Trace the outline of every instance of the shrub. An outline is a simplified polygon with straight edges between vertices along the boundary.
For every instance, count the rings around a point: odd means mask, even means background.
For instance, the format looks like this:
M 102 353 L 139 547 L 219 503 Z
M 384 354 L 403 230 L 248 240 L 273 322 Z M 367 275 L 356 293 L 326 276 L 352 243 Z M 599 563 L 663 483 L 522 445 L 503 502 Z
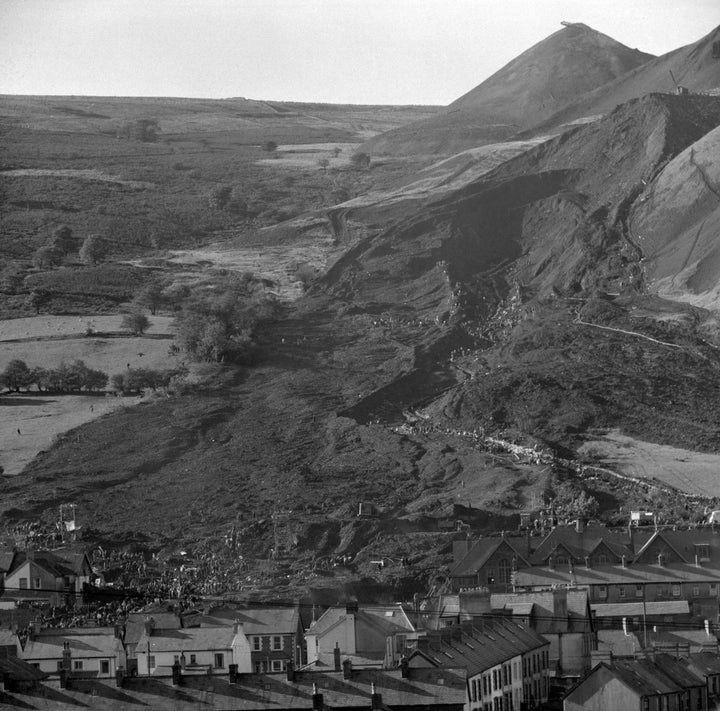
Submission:
M 146 315 L 139 312 L 133 312 L 123 316 L 121 323 L 122 328 L 129 331 L 135 335 L 141 335 L 150 327 L 150 321 Z
M 363 152 L 357 152 L 352 155 L 350 161 L 352 166 L 359 169 L 366 169 L 370 167 L 371 160 L 369 155 Z

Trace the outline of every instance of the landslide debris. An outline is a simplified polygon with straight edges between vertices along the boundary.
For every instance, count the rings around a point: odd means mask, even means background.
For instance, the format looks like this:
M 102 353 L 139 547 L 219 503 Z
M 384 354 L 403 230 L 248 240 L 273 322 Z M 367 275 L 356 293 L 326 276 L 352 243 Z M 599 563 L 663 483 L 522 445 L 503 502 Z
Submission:
M 317 576 L 343 582 L 381 573 L 372 567 L 379 556 L 425 557 L 436 567 L 449 562 L 450 527 L 467 518 L 478 531 L 501 515 L 515 526 L 518 512 L 545 493 L 555 472 L 540 460 L 524 463 L 481 446 L 481 434 L 539 444 L 570 457 L 591 428 L 616 427 L 641 439 L 718 452 L 718 350 L 711 345 L 706 311 L 650 298 L 642 266 L 643 253 L 627 223 L 645 190 L 659 186 L 663 168 L 720 123 L 720 98 L 652 95 L 621 107 L 599 122 L 575 129 L 514 158 L 453 193 L 446 194 L 381 229 L 336 234 L 345 251 L 286 317 L 265 326 L 259 334 L 259 363 L 218 392 L 159 401 L 83 427 L 31 464 L 11 503 L 0 500 L 0 511 L 15 521 L 21 508 L 48 515 L 57 498 L 72 498 L 92 528 L 109 537 L 132 526 L 147 536 L 177 541 L 220 540 L 233 523 L 262 520 L 248 535 L 244 556 L 267 560 L 273 547 L 273 512 L 298 525 L 286 530 L 293 574 L 319 566 Z M 358 563 L 335 576 L 318 561 L 352 554 Z M 357 523 L 361 502 L 376 505 L 383 517 Z M 409 572 L 394 569 L 395 584 Z

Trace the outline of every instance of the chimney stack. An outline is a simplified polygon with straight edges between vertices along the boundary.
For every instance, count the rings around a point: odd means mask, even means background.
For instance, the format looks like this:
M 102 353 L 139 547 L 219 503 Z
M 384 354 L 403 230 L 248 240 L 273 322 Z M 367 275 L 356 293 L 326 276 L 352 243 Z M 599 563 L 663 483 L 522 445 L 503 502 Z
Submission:
M 182 677 L 180 664 L 177 662 L 172 665 L 172 686 L 180 686 L 181 684 Z
M 294 666 L 292 661 L 288 661 L 286 665 L 286 680 L 289 682 L 295 682 L 295 673 Z
M 350 601 L 346 602 L 346 613 L 347 615 L 354 614 L 358 612 L 358 605 L 357 601 Z
M 345 659 L 342 663 L 343 675 L 344 680 L 350 680 L 352 677 L 352 663 L 350 659 Z
M 704 622 L 704 626 L 706 635 L 709 637 L 711 636 L 711 629 L 710 620 L 705 618 Z
M 322 711 L 324 707 L 324 702 L 323 695 L 318 692 L 316 683 L 313 683 L 313 692 L 312 696 L 313 706 L 313 711 Z
M 583 533 L 585 529 L 585 521 L 583 518 L 579 517 L 576 519 L 576 523 L 575 527 L 577 533 Z
M 67 641 L 63 642 L 62 661 L 62 669 L 69 672 L 71 668 L 71 656 L 70 643 Z
M 155 622 L 154 618 L 150 617 L 145 619 L 144 623 L 144 627 L 146 635 L 150 636 L 155 627 Z
M 409 678 L 410 674 L 409 661 L 404 655 L 401 659 L 400 664 L 401 674 L 401 678 L 405 679 Z
M 376 692 L 374 681 L 371 685 L 371 708 L 375 711 L 382 709 L 382 695 Z
M 337 672 L 341 671 L 341 652 L 337 641 L 335 647 L 333 651 L 334 661 L 334 670 Z
M 622 568 L 626 568 L 627 566 L 627 560 L 625 555 L 623 554 L 621 557 L 621 566 Z
M 234 684 L 237 682 L 238 670 L 238 664 L 229 664 L 229 683 Z

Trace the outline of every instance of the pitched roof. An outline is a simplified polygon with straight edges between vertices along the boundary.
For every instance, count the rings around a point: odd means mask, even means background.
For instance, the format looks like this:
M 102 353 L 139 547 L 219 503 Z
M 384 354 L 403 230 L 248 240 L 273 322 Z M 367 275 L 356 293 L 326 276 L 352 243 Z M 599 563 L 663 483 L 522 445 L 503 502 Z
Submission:
M 467 668 L 469 678 L 512 658 L 549 644 L 546 639 L 526 626 L 510 620 L 495 620 L 491 622 L 483 621 L 482 629 L 474 626 L 464 625 L 438 632 L 428 634 L 428 644 L 420 646 L 418 652 L 439 667 L 463 666 Z
M 28 639 L 22 653 L 22 658 L 26 660 L 55 659 L 61 659 L 64 643 L 69 642 L 72 656 L 79 658 L 91 658 L 115 656 L 121 646 L 120 640 L 116 638 L 114 628 L 82 628 L 41 630 L 32 639 Z
M 344 679 L 342 672 L 296 672 L 294 681 L 288 681 L 285 674 L 241 674 L 236 684 L 230 684 L 226 678 L 214 676 L 184 676 L 181 687 L 172 687 L 170 678 L 140 677 L 126 678 L 122 688 L 116 688 L 114 680 L 92 679 L 74 681 L 71 688 L 59 689 L 59 682 L 52 680 L 41 684 L 28 695 L 20 691 L 3 697 L 3 709 L 51 708 L 55 711 L 77 711 L 78 707 L 86 707 L 93 693 L 101 702 L 98 707 L 106 711 L 124 711 L 143 708 L 159 711 L 196 711 L 199 707 L 218 711 L 265 711 L 269 709 L 311 709 L 313 704 L 313 683 L 322 696 L 325 708 L 369 708 L 371 687 L 374 683 L 376 693 L 381 695 L 383 706 L 395 709 L 446 708 L 452 711 L 462 710 L 466 697 L 466 673 L 463 668 L 422 669 L 422 674 L 410 671 L 410 678 L 402 678 L 400 670 L 363 669 L 353 670 L 351 679 Z
M 47 674 L 41 672 L 34 666 L 16 657 L 10 656 L 5 657 L 0 657 L 0 679 L 7 673 L 12 681 L 38 681 L 46 678 Z
M 663 566 L 648 564 L 636 564 L 624 568 L 620 565 L 588 567 L 576 566 L 572 572 L 564 568 L 551 570 L 546 567 L 539 567 L 519 569 L 515 574 L 515 583 L 517 587 L 530 586 L 550 586 L 554 585 L 571 586 L 580 586 L 602 584 L 624 584 L 703 582 L 720 582 L 720 566 L 697 566 L 684 563 L 670 563 Z
M 547 560 L 552 552 L 557 546 L 562 545 L 569 549 L 576 558 L 580 560 L 590 555 L 602 542 L 619 557 L 624 554 L 630 558 L 632 554 L 626 536 L 622 533 L 610 530 L 605 525 L 588 525 L 582 531 L 577 531 L 574 526 L 558 526 L 552 529 L 534 550 L 531 556 L 533 562 L 539 563 Z
M 200 627 L 176 629 L 154 629 L 149 636 L 144 630 L 137 643 L 137 653 L 147 652 L 148 644 L 151 652 L 185 651 L 227 649 L 231 648 L 235 634 L 232 626 L 218 626 L 216 627 Z
M 638 636 L 634 633 L 625 634 L 622 630 L 601 630 L 597 630 L 597 652 L 610 652 L 616 656 L 632 656 L 644 647 Z
M 69 562 L 49 551 L 35 551 L 28 556 L 28 553 L 24 551 L 18 551 L 15 556 L 12 564 L 12 568 L 7 571 L 6 575 L 11 575 L 23 565 L 29 561 L 46 571 L 55 577 L 73 577 L 78 574 L 76 571 L 73 563 Z
M 707 675 L 715 675 L 720 674 L 720 656 L 715 653 L 706 651 L 688 654 L 687 664 L 697 672 Z
M 508 537 L 502 537 L 484 538 L 479 540 L 469 551 L 450 571 L 450 577 L 458 577 L 474 575 L 503 544 L 509 547 L 511 553 L 515 555 L 527 565 L 529 565 L 524 538 Z
M 137 644 L 145 628 L 145 621 L 149 619 L 154 620 L 156 629 L 179 629 L 182 625 L 182 621 L 180 617 L 173 612 L 150 612 L 130 613 L 125 622 L 125 629 L 124 640 L 125 644 L 130 645 Z
M 190 615 L 183 618 L 183 624 L 187 627 L 198 625 L 203 626 L 231 625 L 236 621 L 242 623 L 245 635 L 273 635 L 292 634 L 297 631 L 299 620 L 299 611 L 297 607 L 285 606 L 270 607 L 234 608 L 230 607 L 216 608 L 205 614 Z
M 17 642 L 17 636 L 12 630 L 8 629 L 0 628 L 0 647 L 16 646 Z
M 349 613 L 355 616 L 356 624 L 366 624 L 387 635 L 399 632 L 413 631 L 414 627 L 400 605 L 377 605 L 365 607 L 359 606 L 356 612 Z M 334 606 L 325 611 L 317 621 L 313 622 L 307 632 L 308 635 L 323 635 L 336 626 L 348 620 L 349 616 L 345 606 Z
M 644 614 L 649 616 L 660 615 L 690 615 L 689 601 L 685 600 L 669 600 L 667 601 L 650 601 L 646 602 L 638 601 L 619 603 L 591 603 L 590 608 L 597 618 L 609 617 L 634 616 L 641 616 Z
M 11 551 L 2 551 L 0 554 L 0 572 L 6 572 L 10 569 L 15 553 Z

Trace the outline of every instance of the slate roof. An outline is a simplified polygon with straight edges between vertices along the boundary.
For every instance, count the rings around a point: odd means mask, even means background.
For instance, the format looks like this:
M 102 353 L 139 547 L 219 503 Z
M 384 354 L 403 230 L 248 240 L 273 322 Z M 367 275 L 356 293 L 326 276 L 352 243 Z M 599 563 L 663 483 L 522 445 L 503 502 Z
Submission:
M 10 656 L 5 657 L 0 657 L 0 680 L 4 674 L 8 674 L 11 680 L 27 682 L 38 681 L 46 678 L 47 674 L 41 672 L 32 665 L 16 657 Z M 0 705 L 4 706 L 1 694 L 0 696 Z
M 387 635 L 400 632 L 414 631 L 414 627 L 400 605 L 375 605 L 371 607 L 359 607 L 357 611 L 353 612 L 357 624 L 365 623 Z M 342 606 L 334 606 L 325 611 L 317 621 L 311 624 L 307 632 L 308 635 L 322 635 L 337 625 L 345 621 L 349 616 L 344 605 Z
M 181 626 L 181 618 L 173 612 L 147 612 L 133 613 L 129 614 L 125 622 L 125 628 L 124 641 L 126 645 L 135 645 L 143 634 L 144 630 L 145 621 L 150 618 L 154 620 L 157 629 L 179 629 Z
M 428 634 L 428 644 L 421 647 L 408 658 L 412 664 L 413 655 L 419 654 L 438 667 L 451 667 L 462 666 L 467 669 L 469 678 L 510 659 L 514 657 L 548 645 L 549 641 L 528 627 L 509 620 L 484 622 L 482 629 L 474 626 L 464 625 L 448 632 Z
M 154 629 L 149 637 L 144 630 L 137 643 L 136 649 L 138 653 L 146 652 L 149 646 L 151 652 L 175 652 L 208 651 L 231 648 L 235 633 L 232 626 L 219 626 L 217 627 L 203 627 L 172 629 Z
M 671 600 L 669 601 L 647 601 L 643 607 L 643 602 L 639 601 L 619 603 L 591 603 L 590 607 L 597 618 L 610 617 L 633 616 L 641 616 L 644 614 L 648 616 L 667 615 L 690 615 L 689 601 L 685 600 Z
M 0 647 L 6 647 L 11 646 L 15 647 L 17 642 L 17 638 L 15 634 L 12 630 L 8 629 L 0 628 Z
M 565 547 L 579 560 L 583 560 L 585 556 L 589 556 L 601 543 L 605 543 L 610 550 L 620 558 L 624 553 L 629 559 L 632 555 L 627 536 L 623 533 L 612 531 L 601 525 L 590 525 L 578 532 L 574 526 L 558 526 L 551 530 L 548 534 L 535 548 L 530 556 L 533 563 L 538 564 L 546 561 L 554 549 L 561 545 Z
M 299 611 L 297 607 L 283 606 L 264 607 L 241 609 L 229 608 L 218 608 L 204 614 L 189 615 L 183 618 L 183 625 L 187 627 L 196 626 L 204 626 L 231 625 L 236 621 L 241 622 L 246 635 L 274 635 L 293 634 L 297 632 L 299 620 Z
M 599 566 L 587 569 L 583 566 L 576 566 L 571 574 L 567 568 L 551 570 L 546 567 L 519 569 L 515 574 L 515 583 L 517 587 L 564 585 L 578 586 L 604 584 L 638 584 L 647 583 L 720 582 L 720 567 L 700 566 L 690 565 L 686 563 L 671 563 L 662 566 L 647 564 L 629 566 L 624 569 L 621 565 L 609 566 Z
M 626 635 L 622 630 L 597 630 L 597 652 L 610 652 L 616 656 L 634 656 L 639 650 L 643 649 L 643 645 L 638 635 L 632 632 Z
M 29 560 L 56 577 L 74 577 L 78 574 L 73 563 L 69 562 L 49 551 L 35 551 L 30 559 L 25 551 L 19 551 L 16 554 L 12 564 L 12 568 L 7 571 L 6 575 L 11 575 Z
M 690 668 L 694 670 L 696 674 L 701 673 L 706 676 L 715 675 L 720 674 L 720 655 L 710 652 L 699 652 L 697 653 L 691 653 L 687 658 L 686 662 Z
M 407 711 L 420 708 L 447 709 L 451 711 L 462 711 L 466 696 L 466 674 L 465 669 L 423 669 L 421 674 L 410 673 L 410 678 L 403 679 L 399 670 L 354 670 L 351 679 L 345 681 L 341 672 L 296 672 L 295 681 L 287 681 L 285 674 L 239 675 L 237 684 L 231 684 L 223 677 L 185 676 L 181 686 L 173 687 L 169 678 L 139 677 L 126 679 L 123 688 L 116 688 L 114 680 L 91 679 L 73 680 L 69 689 L 60 689 L 58 681 L 45 682 L 28 694 L 7 692 L 2 698 L 3 709 L 51 708 L 55 711 L 74 711 L 87 706 L 104 711 L 127 711 L 131 709 L 152 709 L 156 711 L 196 711 L 200 708 L 222 711 L 311 710 L 313 705 L 313 683 L 317 684 L 317 692 L 322 694 L 325 709 L 370 709 L 372 683 L 382 698 L 383 706 Z
M 106 627 L 102 628 L 82 628 L 41 630 L 32 640 L 28 638 L 22 653 L 23 660 L 61 659 L 62 655 L 64 642 L 69 642 L 71 653 L 74 658 L 101 658 L 114 657 L 117 653 L 120 642 L 115 636 L 115 628 Z
M 518 561 L 528 565 L 528 561 L 525 538 L 512 537 L 482 538 L 470 550 L 450 571 L 450 577 L 458 577 L 474 575 L 504 543 L 510 547 L 512 553 L 518 557 Z
M 10 569 L 15 553 L 10 551 L 2 551 L 0 554 L 0 572 L 6 572 Z

